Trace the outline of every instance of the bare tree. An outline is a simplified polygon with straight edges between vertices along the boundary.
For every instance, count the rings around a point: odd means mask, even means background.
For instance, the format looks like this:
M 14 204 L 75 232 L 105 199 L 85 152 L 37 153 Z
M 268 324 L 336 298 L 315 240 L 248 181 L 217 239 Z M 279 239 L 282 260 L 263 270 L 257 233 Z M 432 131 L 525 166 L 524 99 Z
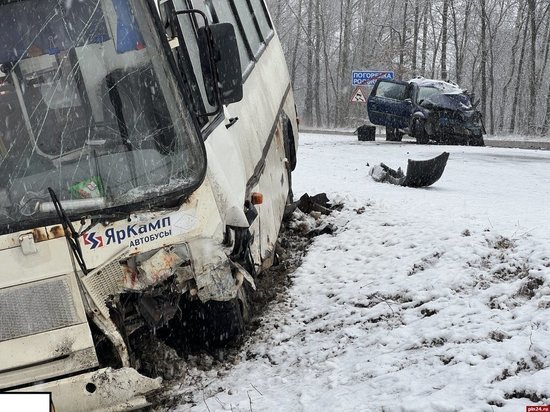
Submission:
M 306 73 L 308 74 L 306 77 L 306 94 L 304 106 L 305 108 L 304 119 L 307 124 L 312 124 L 313 116 L 313 72 L 314 64 L 313 59 L 314 51 L 313 28 L 313 20 L 315 19 L 314 12 L 315 11 L 314 4 L 314 0 L 308 0 L 307 15 L 306 40 L 307 50 L 307 66 Z
M 518 66 L 517 71 L 515 91 L 513 98 L 512 108 L 511 110 L 509 132 L 514 133 L 516 129 L 516 119 L 518 108 L 520 95 L 521 81 L 522 76 L 523 72 L 523 65 L 524 59 L 527 40 L 527 35 L 529 30 L 527 23 L 524 28 L 524 32 L 520 54 L 518 61 Z
M 442 22 L 441 35 L 441 78 L 445 80 L 449 79 L 448 78 L 447 63 L 447 52 L 448 30 L 448 18 L 449 0 L 443 0 Z
M 550 127 L 550 83 L 548 89 L 548 90 L 546 98 L 546 111 L 543 125 L 541 133 L 544 136 L 548 135 Z
M 481 101 L 483 117 L 485 119 L 487 119 L 487 59 L 488 55 L 487 42 L 487 21 L 486 4 L 486 0 L 480 0 L 481 20 L 481 37 L 480 41 L 481 51 Z
M 464 5 L 464 9 L 463 16 L 459 16 L 459 12 L 458 12 L 454 2 L 450 3 L 453 26 L 453 30 L 455 63 L 455 79 L 458 84 L 462 83 L 463 70 L 466 57 L 466 48 L 468 43 L 470 30 L 469 24 L 471 17 L 471 12 L 473 5 L 473 0 L 467 0 Z M 464 19 L 459 29 L 460 18 Z
M 528 133 L 533 133 L 535 129 L 536 89 L 536 52 L 537 28 L 535 15 L 536 11 L 536 0 L 528 0 L 529 19 L 529 23 L 531 35 L 530 50 L 530 61 L 529 65 L 530 69 L 529 88 L 529 101 L 528 124 Z
M 314 12 L 315 18 L 315 28 L 314 49 L 314 77 L 313 96 L 316 117 L 315 122 L 318 127 L 322 124 L 322 117 L 320 101 L 321 70 L 321 40 L 322 36 L 321 34 L 320 11 L 320 0 L 315 0 L 315 8 Z
M 421 57 L 421 72 L 424 77 L 426 73 L 427 50 L 427 46 L 428 20 L 429 10 L 431 9 L 431 5 L 429 1 L 425 1 L 425 6 L 423 12 L 422 47 Z
M 405 71 L 404 64 L 404 60 L 406 44 L 407 34 L 406 36 L 407 28 L 407 19 L 408 5 L 408 1 L 404 1 L 403 13 L 402 24 L 402 29 L 399 35 L 399 45 L 400 43 L 399 52 L 399 59 L 398 74 L 398 78 L 402 78 Z
M 294 38 L 295 40 L 292 50 L 290 68 L 291 80 L 294 85 L 296 80 L 297 60 L 298 53 L 300 41 L 299 43 L 298 39 L 300 38 L 300 34 L 302 29 L 302 21 L 301 17 L 302 13 L 302 0 L 299 0 L 297 8 L 295 13 L 296 19 L 296 34 Z
M 345 125 L 346 118 L 349 108 L 348 100 L 349 96 L 350 88 L 347 86 L 350 82 L 349 78 L 350 70 L 349 66 L 350 52 L 351 24 L 351 18 L 347 18 L 351 16 L 352 4 L 352 0 L 343 0 L 341 4 L 341 32 L 339 68 L 339 78 L 341 81 L 342 86 L 339 95 L 339 102 L 338 107 L 339 113 L 337 119 L 337 125 L 341 126 Z
M 507 102 L 508 98 L 508 91 L 513 81 L 516 68 L 516 60 L 522 32 L 525 21 L 525 17 L 523 13 L 524 7 L 518 7 L 516 17 L 514 32 L 515 33 L 512 47 L 507 66 L 509 69 L 509 76 L 502 89 L 502 95 L 501 102 Z M 498 130 L 503 131 L 504 129 L 504 121 L 507 104 L 500 104 L 500 112 L 498 124 Z
M 420 24 L 419 19 L 420 21 L 420 0 L 415 0 L 414 16 L 413 39 L 413 51 L 411 60 L 412 70 L 413 75 L 416 76 L 417 74 L 417 60 L 418 44 L 419 28 Z

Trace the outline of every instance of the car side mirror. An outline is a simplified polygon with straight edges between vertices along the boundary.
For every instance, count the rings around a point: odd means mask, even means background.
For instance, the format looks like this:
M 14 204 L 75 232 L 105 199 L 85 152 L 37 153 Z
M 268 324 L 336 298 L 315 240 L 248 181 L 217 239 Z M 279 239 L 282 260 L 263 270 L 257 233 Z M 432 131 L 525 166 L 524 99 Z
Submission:
M 405 101 L 404 102 L 408 104 L 412 104 L 412 100 L 411 98 L 407 98 L 403 100 Z
M 209 103 L 213 105 L 220 103 L 224 105 L 240 101 L 243 97 L 242 72 L 237 40 L 234 28 L 231 23 L 218 23 L 201 27 L 197 30 L 201 64 L 206 86 Z M 218 94 L 219 101 L 216 103 L 215 94 Z

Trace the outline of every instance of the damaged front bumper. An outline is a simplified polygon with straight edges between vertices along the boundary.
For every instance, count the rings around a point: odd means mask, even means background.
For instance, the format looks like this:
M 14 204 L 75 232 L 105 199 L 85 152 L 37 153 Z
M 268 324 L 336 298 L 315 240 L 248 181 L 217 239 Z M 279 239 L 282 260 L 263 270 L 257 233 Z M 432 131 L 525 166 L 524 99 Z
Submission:
M 408 159 L 408 166 L 406 176 L 401 169 L 395 170 L 382 163 L 379 165 L 375 165 L 370 169 L 369 173 L 373 180 L 380 182 L 385 182 L 401 186 L 414 187 L 416 188 L 430 186 L 439 180 L 445 169 L 449 155 L 447 151 L 434 158 L 426 160 L 414 160 Z
M 146 407 L 150 405 L 146 396 L 161 388 L 162 378 L 151 379 L 140 374 L 133 368 L 124 368 L 118 369 L 106 368 L 100 370 L 42 384 L 13 391 L 14 392 L 50 392 L 52 401 L 57 412 L 128 411 Z
M 480 136 L 483 134 L 483 130 L 479 127 L 467 127 L 459 125 L 448 125 L 442 126 L 440 125 L 437 129 L 436 134 L 447 136 L 451 136 L 458 139 L 462 139 L 466 140 L 472 137 Z
M 430 118 L 430 123 L 432 123 L 432 134 L 436 135 L 451 136 L 460 139 L 467 139 L 471 137 L 480 136 L 485 133 L 481 119 L 481 115 L 476 112 L 471 113 L 440 111 L 435 111 Z

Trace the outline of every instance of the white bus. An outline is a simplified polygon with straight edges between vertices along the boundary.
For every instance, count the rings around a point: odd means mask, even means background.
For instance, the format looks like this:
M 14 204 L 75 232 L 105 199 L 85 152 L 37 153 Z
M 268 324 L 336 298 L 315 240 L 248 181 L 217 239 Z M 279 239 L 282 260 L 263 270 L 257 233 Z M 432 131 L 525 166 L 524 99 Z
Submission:
M 254 276 L 272 264 L 284 209 L 291 194 L 290 173 L 295 166 L 298 129 L 295 105 L 282 48 L 263 0 L 0 0 L 0 234 L 0 391 L 50 392 L 57 411 L 123 410 L 147 406 L 146 395 L 160 387 L 160 379 L 139 374 L 132 344 L 133 335 L 168 327 L 180 334 L 207 339 L 214 335 L 217 345 L 240 333 L 246 310 L 246 291 L 254 287 Z

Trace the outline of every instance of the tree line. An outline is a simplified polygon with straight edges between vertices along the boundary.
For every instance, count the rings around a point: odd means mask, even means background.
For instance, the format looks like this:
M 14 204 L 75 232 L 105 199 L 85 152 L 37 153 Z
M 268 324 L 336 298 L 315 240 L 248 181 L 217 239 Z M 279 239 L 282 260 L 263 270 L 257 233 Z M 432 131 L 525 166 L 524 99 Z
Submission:
M 352 70 L 393 70 L 397 78 L 406 80 L 419 76 L 453 81 L 477 96 L 488 134 L 513 133 L 548 136 L 550 127 L 550 0 L 308 0 L 266 0 L 285 52 L 302 121 L 306 126 L 321 127 L 354 127 L 364 122 L 367 118 L 365 105 L 349 103 L 352 92 L 351 76 Z

